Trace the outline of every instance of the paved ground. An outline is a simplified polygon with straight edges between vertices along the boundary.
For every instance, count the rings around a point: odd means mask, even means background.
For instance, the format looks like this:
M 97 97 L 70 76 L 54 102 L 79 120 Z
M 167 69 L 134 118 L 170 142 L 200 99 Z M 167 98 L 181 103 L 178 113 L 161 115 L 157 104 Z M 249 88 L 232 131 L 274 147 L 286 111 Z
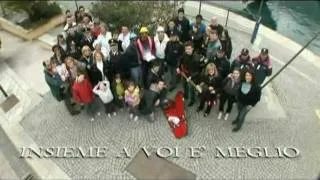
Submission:
M 259 105 L 250 113 L 242 131 L 236 134 L 232 133 L 230 121 L 216 120 L 217 114 L 216 110 L 207 118 L 203 118 L 201 114 L 197 114 L 194 108 L 188 109 L 190 132 L 189 136 L 180 140 L 174 139 L 161 112 L 157 112 L 158 121 L 152 124 L 142 120 L 136 123 L 128 120 L 128 113 L 122 113 L 114 119 L 107 119 L 105 115 L 98 117 L 95 122 L 90 122 L 85 113 L 72 117 L 68 113 L 63 104 L 55 101 L 50 94 L 46 95 L 40 105 L 21 122 L 22 126 L 27 130 L 37 143 L 45 147 L 60 146 L 76 147 L 107 146 L 110 150 L 108 159 L 53 159 L 71 178 L 133 178 L 124 170 L 131 159 L 116 158 L 117 154 L 126 146 L 133 157 L 142 146 L 153 147 L 167 146 L 172 147 L 178 146 L 181 150 L 181 158 L 177 159 L 169 158 L 173 162 L 197 174 L 197 178 L 255 179 L 259 178 L 268 179 L 301 179 L 315 177 L 318 172 L 320 161 L 319 147 L 320 129 L 319 122 L 313 111 L 318 105 L 319 87 L 308 88 L 314 85 L 303 78 L 292 70 L 288 69 L 273 82 L 272 86 L 276 93 L 285 112 L 285 116 L 281 116 L 281 110 L 269 110 L 268 103 L 264 106 Z M 215 159 L 212 150 L 216 147 L 225 148 L 238 146 L 253 147 L 257 146 L 268 147 L 297 147 L 301 153 L 301 157 L 292 160 L 276 159 Z M 235 55 L 243 47 L 250 47 L 248 40 L 250 36 L 234 29 L 230 29 L 230 33 L 233 38 Z M 185 156 L 184 150 L 191 146 L 206 146 L 208 150 L 204 157 L 199 159 L 191 159 Z M 298 68 L 313 78 L 318 78 L 311 74 L 313 68 Z M 261 40 L 265 47 L 273 47 L 267 41 Z M 275 71 L 280 68 L 279 64 L 274 63 Z
M 86 178 L 129 179 L 135 178 L 124 170 L 132 159 L 120 158 L 115 157 L 126 147 L 132 157 L 143 147 L 179 147 L 180 158 L 167 158 L 172 162 L 196 174 L 198 179 L 309 179 L 314 178 L 319 174 L 320 154 L 320 120 L 315 114 L 315 110 L 320 108 L 319 102 L 320 90 L 318 81 L 320 78 L 319 69 L 308 61 L 298 57 L 295 62 L 278 77 L 273 82 L 269 88 L 264 90 L 262 101 L 250 112 L 242 130 L 236 134 L 231 132 L 231 126 L 230 121 L 216 120 L 217 113 L 215 109 L 208 118 L 203 118 L 202 114 L 197 114 L 194 107 L 187 110 L 190 132 L 188 136 L 180 140 L 176 140 L 172 135 L 161 111 L 157 112 L 158 121 L 151 124 L 143 120 L 136 122 L 128 121 L 128 114 L 124 112 L 112 119 L 107 119 L 105 115 L 98 117 L 96 121 L 90 122 L 85 113 L 72 117 L 66 110 L 63 103 L 56 102 L 49 92 L 45 94 L 41 103 L 20 122 L 22 126 L 39 146 L 48 147 L 88 147 L 93 146 L 108 147 L 108 158 L 100 159 L 51 159 L 73 179 Z M 225 148 L 230 147 L 244 147 L 295 147 L 300 150 L 301 156 L 295 159 L 278 159 L 274 158 L 256 159 L 247 158 L 239 159 L 216 159 L 213 152 L 215 147 Z M 236 29 L 229 28 L 234 44 L 234 55 L 238 53 L 242 47 L 249 47 L 251 51 L 257 52 L 260 47 L 268 47 L 272 55 L 276 57 L 274 61 L 274 73 L 295 53 L 286 48 L 276 45 L 273 41 L 261 38 L 256 46 L 249 45 L 250 35 Z M 41 69 L 31 69 L 26 74 L 22 72 L 22 60 L 7 63 L 23 78 L 27 74 L 39 79 L 26 81 L 28 85 L 37 84 L 34 88 L 45 88 L 46 84 L 38 83 L 42 77 Z M 199 147 L 204 145 L 207 150 L 201 159 L 190 159 L 185 151 L 188 147 Z M 48 56 L 44 54 L 40 56 L 34 56 L 33 60 L 37 62 Z M 18 41 L 13 40 L 18 47 L 29 47 Z M 277 94 L 276 98 L 270 95 L 270 92 Z M 5 36 L 11 38 L 9 34 Z M 231 118 L 235 115 L 235 110 Z

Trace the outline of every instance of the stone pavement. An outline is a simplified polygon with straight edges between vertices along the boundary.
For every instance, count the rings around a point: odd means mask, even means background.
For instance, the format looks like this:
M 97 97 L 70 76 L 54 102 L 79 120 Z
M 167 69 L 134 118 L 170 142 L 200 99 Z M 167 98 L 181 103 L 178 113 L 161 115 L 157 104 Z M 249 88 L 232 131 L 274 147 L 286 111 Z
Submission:
M 308 52 L 303 53 L 279 76 L 263 92 L 263 97 L 261 101 L 249 114 L 242 130 L 236 134 L 231 132 L 231 121 L 235 115 L 236 111 L 234 111 L 229 121 L 216 120 L 217 113 L 216 109 L 206 118 L 195 112 L 196 107 L 186 109 L 189 126 L 189 136 L 179 140 L 174 138 L 161 111 L 156 112 L 158 121 L 151 124 L 142 119 L 137 122 L 128 121 L 128 113 L 120 112 L 118 116 L 112 119 L 107 119 L 103 113 L 92 123 L 85 113 L 71 117 L 62 103 L 56 102 L 50 93 L 46 93 L 40 103 L 18 124 L 10 129 L 16 128 L 20 131 L 25 130 L 35 143 L 31 144 L 32 147 L 84 147 L 88 148 L 93 146 L 108 147 L 107 158 L 94 159 L 64 158 L 54 158 L 50 159 L 70 177 L 74 179 L 87 178 L 126 179 L 135 179 L 125 169 L 135 155 L 143 147 L 153 147 L 157 148 L 165 146 L 179 148 L 180 158 L 168 158 L 168 160 L 196 174 L 198 179 L 308 179 L 315 178 L 319 173 L 320 156 L 319 147 L 320 131 L 319 120 L 313 110 L 319 108 L 320 88 L 317 80 L 320 79 L 319 68 L 314 56 Z M 261 47 L 268 47 L 274 60 L 274 73 L 297 51 L 298 46 L 277 35 L 271 38 L 268 30 L 263 28 L 254 45 L 250 45 L 250 24 L 235 16 L 230 16 L 230 25 L 229 29 L 234 48 L 233 55 L 237 54 L 244 47 L 249 47 L 250 52 L 257 53 Z M 225 148 L 230 147 L 296 147 L 302 154 L 296 159 L 266 158 L 257 159 L 249 158 L 230 159 L 216 158 L 213 151 L 215 147 Z M 204 145 L 206 149 L 201 158 L 190 158 L 186 151 L 190 147 L 199 147 Z M 188 2 L 186 6 L 186 12 L 197 14 L 196 5 Z M 219 13 L 219 11 L 203 5 L 203 9 L 207 11 L 205 18 L 209 18 L 213 15 L 211 12 Z M 132 158 L 116 157 L 122 152 L 126 147 Z M 42 77 L 42 71 L 29 71 L 36 76 Z M 48 172 L 52 166 L 46 165 L 40 169 Z M 60 177 L 51 172 L 51 177 Z M 234 26 L 236 22 L 233 18 L 237 18 L 238 26 Z M 35 85 L 40 87 L 44 85 L 40 83 Z M 61 180 L 68 177 L 60 176 Z M 22 142 L 25 140 L 13 139 Z M 28 85 L 32 84 L 27 81 Z

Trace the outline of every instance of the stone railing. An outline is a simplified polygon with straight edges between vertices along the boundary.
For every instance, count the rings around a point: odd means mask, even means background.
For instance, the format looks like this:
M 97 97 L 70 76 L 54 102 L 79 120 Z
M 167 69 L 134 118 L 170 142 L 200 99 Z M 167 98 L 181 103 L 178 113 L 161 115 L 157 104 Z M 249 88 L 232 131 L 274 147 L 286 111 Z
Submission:
M 46 33 L 53 28 L 63 23 L 64 23 L 65 19 L 64 20 L 64 15 L 58 15 L 49 20 L 48 22 L 42 25 L 41 25 L 35 29 L 31 30 L 30 31 L 26 30 L 20 26 L 13 23 L 4 18 L 0 17 L 0 25 L 1 29 L 13 34 L 25 40 L 31 40 L 36 39 L 42 35 Z

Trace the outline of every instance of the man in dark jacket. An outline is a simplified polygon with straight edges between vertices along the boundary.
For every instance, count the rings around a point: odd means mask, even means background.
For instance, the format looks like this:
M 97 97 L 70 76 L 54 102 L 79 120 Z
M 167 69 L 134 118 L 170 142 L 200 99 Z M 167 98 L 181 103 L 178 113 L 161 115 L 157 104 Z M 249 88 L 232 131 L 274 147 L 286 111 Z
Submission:
M 253 65 L 254 63 L 254 68 L 256 79 L 256 83 L 260 86 L 264 81 L 266 77 L 271 75 L 272 73 L 272 65 L 271 60 L 268 54 L 268 49 L 264 48 L 262 48 L 259 56 L 252 59 Z
M 176 70 L 178 66 L 178 59 L 179 61 L 184 51 L 184 48 L 182 43 L 178 41 L 178 36 L 177 31 L 173 31 L 168 34 L 170 38 L 170 40 L 167 44 L 165 51 L 165 65 L 168 71 L 170 76 L 168 80 L 169 90 L 170 91 L 171 91 L 176 88 L 177 81 L 177 77 Z
M 217 54 L 213 59 L 212 62 L 216 65 L 219 75 L 221 79 L 225 79 L 228 75 L 230 72 L 230 63 L 225 55 L 225 50 L 224 50 L 221 45 L 218 49 Z
M 161 65 L 159 61 L 154 61 L 152 64 L 152 66 L 150 70 L 149 71 L 147 78 L 146 85 L 146 89 L 150 88 L 150 85 L 154 83 L 159 81 L 162 77 L 161 77 L 162 75 L 160 71 L 160 69 Z
M 186 42 L 185 45 L 185 52 L 182 56 L 181 60 L 178 64 L 177 73 L 184 73 L 188 79 L 184 79 L 183 83 L 184 85 L 184 95 L 186 99 L 189 99 L 189 94 L 190 96 L 190 101 L 188 105 L 189 107 L 193 106 L 193 105 L 195 101 L 195 88 L 191 85 L 189 84 L 190 80 L 197 81 L 199 77 L 201 70 L 201 64 L 200 59 L 201 61 L 201 56 L 193 52 L 193 46 L 192 42 Z
M 133 80 L 135 84 L 138 84 L 141 88 L 142 84 L 142 74 L 141 63 L 139 59 L 139 56 L 136 44 L 135 45 L 135 40 L 133 37 L 131 40 L 130 38 L 130 43 L 125 52 L 123 55 L 124 57 L 123 56 L 126 65 L 125 69 L 129 69 L 131 79 Z
M 241 54 L 237 57 L 235 59 L 232 63 L 231 66 L 231 70 L 232 72 L 235 68 L 239 68 L 241 72 L 241 76 L 243 76 L 245 71 L 251 70 L 249 71 L 253 70 L 253 64 L 251 58 L 249 54 L 249 50 L 245 48 L 244 47 L 241 51 Z
M 89 46 L 92 51 L 94 50 L 93 45 L 93 41 L 94 43 L 95 38 L 92 36 L 91 31 L 89 28 L 85 28 L 83 34 L 84 32 L 84 36 L 81 37 L 80 44 L 80 49 L 86 45 Z
M 177 28 L 179 35 L 179 40 L 184 43 L 185 42 L 190 40 L 190 34 L 189 36 L 190 28 L 190 23 L 188 19 L 184 16 L 184 10 L 185 9 L 181 8 L 179 9 L 178 10 L 178 16 L 175 20 L 175 24 Z
M 110 60 L 110 73 L 111 77 L 109 77 L 109 81 L 113 81 L 115 77 L 116 74 L 120 74 L 120 76 L 124 78 L 128 78 L 129 77 L 127 71 L 126 73 L 125 64 L 123 60 L 123 56 L 121 52 L 119 52 L 118 45 L 118 41 L 115 39 L 111 39 L 109 40 L 110 50 L 109 56 Z
M 145 89 L 143 93 L 143 96 L 140 103 L 140 113 L 144 115 L 148 116 L 148 121 L 152 122 L 155 121 L 154 110 L 157 106 L 161 105 L 162 101 L 164 101 L 165 97 L 163 93 L 165 87 L 165 82 L 161 79 L 160 79 L 156 82 L 151 84 L 149 89 Z

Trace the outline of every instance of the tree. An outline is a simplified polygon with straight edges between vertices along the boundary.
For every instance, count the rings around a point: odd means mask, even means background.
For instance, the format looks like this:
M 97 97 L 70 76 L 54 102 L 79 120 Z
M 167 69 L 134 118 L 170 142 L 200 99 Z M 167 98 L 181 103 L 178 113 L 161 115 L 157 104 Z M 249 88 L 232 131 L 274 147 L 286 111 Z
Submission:
M 101 2 L 94 3 L 92 7 L 91 12 L 94 17 L 99 17 L 100 20 L 106 23 L 110 26 L 111 30 L 117 30 L 123 25 L 127 26 L 135 31 L 142 25 L 149 25 L 150 31 L 154 32 L 153 30 L 156 24 L 166 25 L 164 23 L 168 21 L 172 16 L 175 9 L 173 1 L 112 1 L 99 1 Z
M 37 21 L 41 19 L 47 19 L 62 13 L 62 11 L 58 4 L 54 2 L 45 1 L 33 0 L 29 0 L 25 1 L 3 1 L 5 7 L 6 7 L 14 11 L 20 12 L 23 11 L 27 13 L 29 17 L 29 19 L 33 22 Z

